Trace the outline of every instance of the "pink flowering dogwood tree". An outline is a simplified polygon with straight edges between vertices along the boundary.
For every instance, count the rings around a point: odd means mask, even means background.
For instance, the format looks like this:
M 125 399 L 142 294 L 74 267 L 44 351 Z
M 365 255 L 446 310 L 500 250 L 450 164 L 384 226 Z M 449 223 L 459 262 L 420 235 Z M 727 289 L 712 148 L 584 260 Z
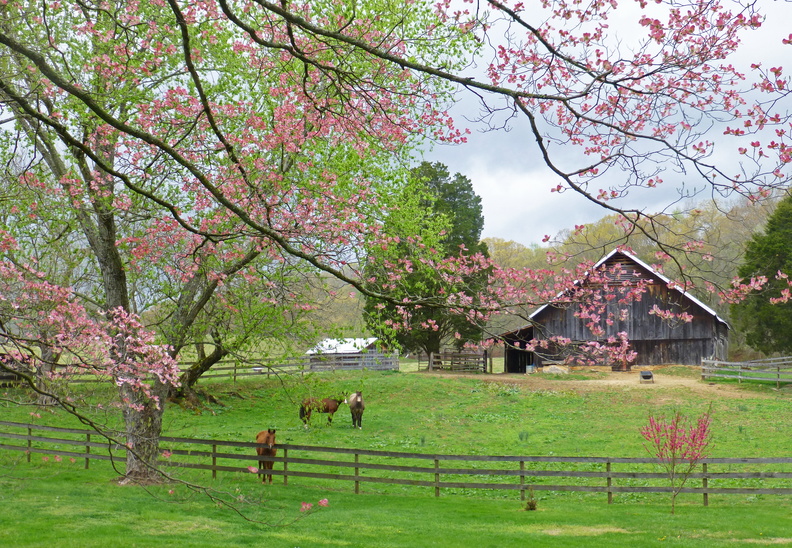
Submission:
M 448 140 L 459 139 L 442 111 L 444 87 L 386 69 L 385 63 L 294 34 L 289 24 L 260 17 L 254 4 L 236 13 L 225 3 L 142 3 L 3 3 L 0 31 L 0 86 L 4 171 L 0 180 L 10 200 L 3 220 L 9 234 L 3 248 L 8 267 L 54 288 L 40 310 L 72 309 L 71 326 L 27 321 L 15 311 L 39 309 L 22 289 L 3 292 L 10 313 L 3 317 L 3 335 L 14 343 L 43 348 L 41 363 L 76 362 L 104 371 L 110 358 L 123 408 L 130 456 L 126 476 L 143 481 L 155 480 L 157 447 L 165 394 L 179 389 L 170 369 L 184 347 L 209 336 L 215 347 L 180 381 L 188 385 L 229 350 L 229 340 L 251 325 L 263 326 L 254 334 L 272 333 L 273 324 L 299 331 L 299 314 L 312 306 L 297 289 L 304 278 L 322 270 L 351 281 L 349 264 L 380 237 L 378 228 L 389 187 L 399 183 L 394 161 L 411 150 L 426 131 Z M 432 12 L 429 8 L 384 16 L 364 10 L 354 34 L 402 52 L 409 34 L 423 28 Z M 315 6 L 313 14 L 331 26 L 342 19 L 343 5 Z M 90 336 L 107 351 L 102 360 L 83 358 Z M 62 403 L 69 398 L 39 382 L 39 389 Z M 143 314 L 156 330 L 156 339 L 138 324 Z M 149 357 L 165 351 L 156 369 Z M 82 333 L 88 340 L 64 334 Z
M 63 306 L 81 305 L 87 333 L 96 322 L 105 330 L 114 372 L 129 366 L 132 372 L 116 378 L 124 404 L 128 442 L 153 460 L 163 411 L 158 383 L 172 378 L 135 370 L 128 361 L 147 363 L 143 345 L 164 344 L 170 358 L 214 328 L 205 312 L 215 306 L 233 315 L 248 281 L 266 305 L 291 300 L 281 316 L 310 305 L 264 274 L 287 270 L 328 274 L 369 295 L 404 304 L 404 314 L 429 303 L 450 308 L 478 323 L 496 314 L 518 312 L 566 295 L 593 329 L 610 319 L 577 282 L 591 265 L 563 272 L 500 269 L 480 253 L 440 259 L 418 234 L 390 234 L 382 222 L 402 181 L 398 169 L 425 140 L 463 144 L 466 130 L 457 128 L 446 109 L 457 93 L 470 92 L 482 102 L 482 124 L 489 130 L 522 123 L 533 136 L 532 146 L 558 180 L 555 190 L 576 192 L 658 241 L 664 253 L 696 253 L 696 246 L 667 245 L 648 229 L 656 219 L 645 211 L 620 207 L 618 199 L 633 189 L 658 187 L 671 171 L 695 174 L 715 191 L 737 192 L 757 200 L 787 181 L 790 152 L 784 107 L 789 83 L 781 68 L 756 65 L 744 74 L 729 62 L 744 35 L 763 24 L 753 5 L 716 1 L 602 2 L 422 1 L 289 2 L 206 0 L 202 1 L 65 1 L 0 3 L 0 112 L 5 189 L 18 198 L 3 220 L 20 249 L 4 251 L 10 265 L 30 265 L 60 292 Z M 390 288 L 374 285 L 364 275 L 365 262 L 377 260 L 392 239 L 410 237 L 421 252 L 407 262 L 387 256 L 381 259 L 394 270 Z M 434 271 L 445 287 L 430 295 L 393 296 L 400 272 L 418 265 Z M 716 163 L 713 130 L 731 141 L 741 163 L 729 171 Z M 3 328 L 8 337 L 49 340 L 58 330 L 17 333 L 13 316 Z M 479 271 L 489 272 L 488 288 L 475 296 L 459 288 Z M 629 45 L 609 25 L 623 13 L 636 30 Z M 158 320 L 155 342 L 137 324 L 145 311 Z M 146 479 L 155 462 L 128 463 L 128 474 Z M 622 341 L 615 340 L 597 349 L 630 358 Z M 126 391 L 133 389 L 153 403 L 149 408 Z M 21 309 L 20 292 L 5 297 Z M 214 351 L 200 368 L 220 358 Z M 35 236 L 26 242 L 21 236 L 32 228 Z M 80 349 L 81 339 L 64 338 Z

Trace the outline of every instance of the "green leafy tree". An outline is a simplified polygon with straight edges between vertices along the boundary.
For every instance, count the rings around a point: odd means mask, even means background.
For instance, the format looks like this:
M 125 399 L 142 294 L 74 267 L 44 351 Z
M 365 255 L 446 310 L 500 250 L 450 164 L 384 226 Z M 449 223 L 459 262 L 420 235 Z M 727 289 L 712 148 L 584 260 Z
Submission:
M 450 175 L 446 166 L 440 163 L 424 162 L 410 171 L 410 183 L 399 199 L 400 205 L 385 222 L 386 230 L 392 233 L 395 244 L 376 260 L 369 261 L 368 272 L 375 284 L 393 292 L 401 300 L 418 303 L 408 308 L 400 306 L 392 301 L 386 303 L 372 297 L 366 299 L 364 313 L 368 326 L 386 340 L 395 342 L 404 349 L 438 353 L 443 345 L 450 343 L 460 349 L 466 342 L 478 342 L 482 336 L 482 326 L 449 304 L 443 297 L 459 291 L 473 300 L 486 280 L 486 272 L 480 271 L 469 276 L 445 276 L 442 267 L 426 253 L 438 252 L 436 256 L 444 258 L 477 254 L 487 255 L 487 245 L 480 241 L 483 219 L 480 197 L 473 191 L 471 180 L 460 174 Z M 391 266 L 409 262 L 408 272 L 394 279 Z M 402 238 L 399 234 L 420 234 L 419 238 Z
M 4 200 L 0 231 L 0 266 L 5 267 L 3 299 L 14 299 L 48 319 L 48 310 L 68 309 L 71 324 L 41 324 L 14 301 L 0 315 L 0 332 L 39 349 L 44 361 L 53 362 L 65 345 L 62 330 L 108 338 L 110 352 L 92 361 L 104 367 L 122 410 L 128 451 L 126 474 L 130 481 L 158 481 L 158 443 L 167 396 L 176 389 L 175 363 L 192 357 L 183 350 L 198 347 L 196 361 L 181 378 L 181 391 L 190 389 L 200 374 L 227 353 L 255 348 L 257 342 L 300 335 L 310 293 L 300 285 L 320 271 L 362 288 L 357 272 L 348 272 L 348 258 L 377 238 L 382 211 L 377 202 L 379 181 L 430 132 L 453 139 L 453 131 L 441 113 L 447 87 L 391 71 L 364 51 L 312 32 L 295 34 L 291 15 L 272 22 L 266 8 L 224 4 L 130 3 L 114 0 L 107 2 L 13 3 L 0 7 L 0 190 Z M 310 16 L 320 22 L 355 20 L 348 27 L 357 37 L 400 50 L 408 46 L 414 58 L 435 61 L 461 51 L 451 46 L 462 31 L 443 32 L 451 50 L 415 38 L 437 18 L 430 5 L 389 9 L 378 1 L 364 4 L 312 3 Z M 38 304 L 26 299 L 26 283 L 41 295 Z M 158 373 L 152 380 L 147 371 L 133 369 L 137 360 Z M 80 339 L 71 345 L 80 349 L 89 344 Z M 413 99 L 426 96 L 436 99 L 430 103 Z
M 789 288 L 787 278 L 777 276 L 779 272 L 787 273 L 792 271 L 792 195 L 780 201 L 775 211 L 769 218 L 764 231 L 755 234 L 747 246 L 743 263 L 738 272 L 739 277 L 744 279 L 765 277 L 767 281 L 761 289 L 750 294 L 742 301 L 732 306 L 732 316 L 736 326 L 744 333 L 748 345 L 756 350 L 766 353 L 782 352 L 787 353 L 792 351 L 792 339 L 789 335 L 792 330 L 792 302 L 782 297 Z

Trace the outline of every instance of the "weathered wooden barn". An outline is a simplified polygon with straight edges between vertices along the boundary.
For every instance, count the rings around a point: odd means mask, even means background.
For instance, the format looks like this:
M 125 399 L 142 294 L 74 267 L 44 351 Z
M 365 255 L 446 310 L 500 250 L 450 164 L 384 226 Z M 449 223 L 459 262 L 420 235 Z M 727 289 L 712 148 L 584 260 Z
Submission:
M 532 340 L 560 336 L 581 344 L 595 340 L 602 341 L 621 332 L 627 333 L 631 350 L 638 354 L 632 365 L 649 365 L 672 364 L 699 365 L 702 359 L 726 359 L 729 326 L 716 312 L 690 294 L 670 285 L 670 280 L 628 252 L 613 250 L 593 267 L 607 273 L 614 283 L 645 284 L 646 289 L 641 298 L 625 304 L 619 304 L 616 298 L 608 304 L 608 311 L 616 313 L 625 308 L 629 311 L 625 319 L 618 319 L 609 326 L 604 320 L 599 324 L 605 331 L 604 336 L 595 337 L 582 318 L 574 316 L 579 307 L 548 304 L 537 309 L 530 317 L 530 323 L 522 328 L 500 335 L 505 344 L 505 371 L 509 373 L 524 373 L 530 367 L 540 367 L 550 362 L 563 362 L 570 353 L 551 347 L 542 353 L 525 350 L 526 344 Z M 691 322 L 665 320 L 656 314 L 649 314 L 655 305 L 662 310 L 683 311 L 692 316 Z M 612 364 L 613 369 L 625 369 L 625 364 Z

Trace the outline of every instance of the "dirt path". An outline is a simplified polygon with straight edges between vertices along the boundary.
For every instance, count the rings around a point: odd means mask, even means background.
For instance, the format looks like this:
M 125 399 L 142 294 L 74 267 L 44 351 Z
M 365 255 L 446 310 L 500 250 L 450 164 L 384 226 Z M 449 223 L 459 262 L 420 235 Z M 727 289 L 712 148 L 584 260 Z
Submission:
M 538 373 L 526 375 L 502 374 L 483 378 L 479 375 L 472 375 L 441 372 L 431 372 L 435 375 L 462 376 L 481 379 L 491 382 L 516 384 L 530 387 L 537 390 L 543 389 L 547 390 L 570 391 L 579 393 L 615 390 L 646 390 L 663 391 L 669 389 L 687 389 L 701 396 L 720 399 L 727 398 L 776 398 L 781 394 L 787 395 L 792 393 L 792 389 L 764 391 L 755 390 L 749 385 L 714 383 L 703 381 L 697 377 L 686 377 L 675 375 L 664 375 L 661 367 L 653 371 L 654 383 L 640 382 L 639 372 L 601 372 L 602 377 L 585 380 L 557 380 Z

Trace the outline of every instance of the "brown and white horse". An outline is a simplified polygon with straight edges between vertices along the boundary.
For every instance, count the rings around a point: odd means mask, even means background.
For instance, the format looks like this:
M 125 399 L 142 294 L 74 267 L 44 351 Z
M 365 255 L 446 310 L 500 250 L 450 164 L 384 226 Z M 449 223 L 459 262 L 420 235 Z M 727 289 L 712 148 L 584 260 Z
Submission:
M 333 414 L 337 411 L 339 406 L 344 400 L 344 398 L 327 398 L 320 400 L 316 398 L 306 398 L 301 405 L 299 415 L 303 423 L 307 426 L 311 416 L 312 412 L 323 413 L 328 413 L 328 425 L 332 425 Z
M 362 429 L 362 418 L 365 405 L 362 396 L 362 392 L 358 391 L 349 396 L 346 402 L 349 406 L 351 411 L 353 428 L 358 427 L 356 428 Z
M 259 432 L 256 437 L 256 443 L 262 445 L 255 448 L 258 456 L 272 457 L 276 457 L 275 438 L 276 429 L 267 429 L 269 430 Z M 273 469 L 274 463 L 272 460 L 259 460 L 259 474 L 262 478 L 262 483 L 272 483 L 272 473 L 268 474 L 264 471 Z

